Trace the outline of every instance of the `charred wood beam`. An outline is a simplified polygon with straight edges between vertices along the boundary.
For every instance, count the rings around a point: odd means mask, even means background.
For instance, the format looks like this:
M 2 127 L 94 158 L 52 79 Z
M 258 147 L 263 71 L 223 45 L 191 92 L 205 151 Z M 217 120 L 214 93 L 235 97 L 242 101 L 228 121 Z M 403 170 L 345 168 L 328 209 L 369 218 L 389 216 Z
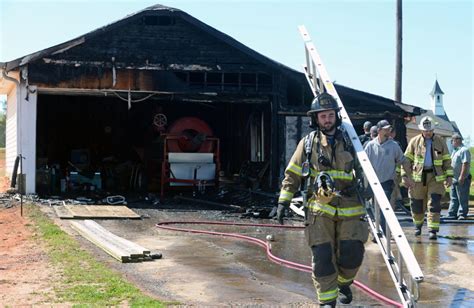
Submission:
M 244 70 L 240 68 L 233 70 L 211 70 L 211 66 L 196 64 L 173 64 L 165 67 L 149 65 L 145 66 L 122 67 L 114 62 L 107 63 L 64 60 L 55 60 L 57 64 L 32 64 L 29 75 L 30 83 L 45 88 L 65 88 L 98 89 L 134 90 L 151 91 L 178 92 L 203 92 L 244 93 L 249 94 L 262 93 L 271 94 L 273 81 L 271 75 L 260 71 Z
M 74 60 L 59 59 L 43 58 L 43 62 L 46 64 L 61 65 L 66 66 L 79 67 L 83 66 L 88 67 L 93 67 L 110 68 L 114 67 L 117 69 L 125 69 L 148 70 L 168 70 L 191 71 L 209 71 L 218 70 L 217 64 L 212 66 L 199 64 L 183 64 L 173 63 L 164 65 L 160 63 L 147 63 L 140 65 L 131 65 L 127 63 L 123 62 L 114 62 L 111 58 L 111 61 L 96 61 Z
M 361 120 L 369 118 L 398 118 L 402 119 L 407 115 L 405 114 L 395 113 L 386 111 L 386 112 L 363 113 L 359 112 L 355 113 L 349 113 L 349 116 L 351 120 Z M 278 115 L 287 116 L 307 116 L 306 112 L 294 111 L 280 111 L 279 110 Z
M 160 95 L 171 95 L 182 94 L 184 93 L 161 91 L 147 91 L 133 90 L 129 91 L 125 90 L 109 89 L 89 89 L 67 88 L 56 88 L 42 87 L 38 87 L 39 94 L 50 94 L 69 95 L 104 96 L 113 95 L 113 93 L 123 93 L 128 94 L 130 91 L 132 94 L 141 95 L 157 94 Z M 195 93 L 199 95 L 217 96 L 217 93 L 209 93 L 206 92 L 202 93 Z
M 217 103 L 221 103 L 225 102 L 232 103 L 255 104 L 265 104 L 270 102 L 269 98 L 265 95 L 257 95 L 253 96 L 221 94 L 213 92 L 199 92 L 195 93 L 189 92 L 177 92 L 155 91 L 135 91 L 130 91 L 132 95 L 132 102 L 136 100 L 140 100 L 148 97 L 149 99 L 167 101 L 171 102 L 175 101 L 182 102 L 194 102 Z M 87 89 L 55 88 L 38 88 L 38 94 L 56 95 L 83 96 L 112 97 L 118 95 L 122 97 L 127 97 L 129 91 L 111 89 L 107 90 Z
M 398 113 L 390 112 L 378 112 L 376 113 L 349 113 L 350 118 L 354 120 L 363 120 L 369 118 L 377 118 L 381 119 L 392 118 L 397 118 L 402 119 L 407 115 Z
M 271 121 L 270 149 L 270 187 L 275 190 L 279 188 L 280 162 L 279 153 L 283 152 L 280 139 L 284 136 L 282 135 L 280 136 L 281 121 L 279 121 L 278 111 L 282 103 L 287 103 L 284 99 L 285 95 L 281 95 L 284 87 L 281 86 L 283 77 L 280 75 L 274 75 L 273 80 L 273 90 L 274 94 L 272 96 L 270 105 Z

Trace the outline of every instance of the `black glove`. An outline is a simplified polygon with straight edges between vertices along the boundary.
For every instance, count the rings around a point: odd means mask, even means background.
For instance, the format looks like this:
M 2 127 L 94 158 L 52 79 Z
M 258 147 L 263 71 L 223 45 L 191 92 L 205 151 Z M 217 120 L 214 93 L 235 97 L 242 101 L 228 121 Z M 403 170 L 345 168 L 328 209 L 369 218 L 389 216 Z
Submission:
M 282 204 L 278 204 L 277 213 L 276 217 L 278 221 L 282 226 L 283 224 L 283 218 L 285 214 L 285 212 L 286 206 Z

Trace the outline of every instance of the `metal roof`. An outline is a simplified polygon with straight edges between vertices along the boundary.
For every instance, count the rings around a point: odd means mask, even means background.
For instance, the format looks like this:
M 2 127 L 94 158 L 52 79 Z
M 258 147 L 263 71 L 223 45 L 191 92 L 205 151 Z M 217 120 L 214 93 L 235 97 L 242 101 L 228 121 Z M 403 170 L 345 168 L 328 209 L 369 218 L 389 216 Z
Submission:
M 363 98 L 368 101 L 373 102 L 386 107 L 388 112 L 389 109 L 393 109 L 395 110 L 400 109 L 407 113 L 417 115 L 418 115 L 427 111 L 417 106 L 397 102 L 391 99 L 387 98 L 381 96 L 347 87 L 339 84 L 335 84 L 336 90 L 337 88 L 338 93 L 346 93 L 349 91 L 351 92 L 351 96 Z

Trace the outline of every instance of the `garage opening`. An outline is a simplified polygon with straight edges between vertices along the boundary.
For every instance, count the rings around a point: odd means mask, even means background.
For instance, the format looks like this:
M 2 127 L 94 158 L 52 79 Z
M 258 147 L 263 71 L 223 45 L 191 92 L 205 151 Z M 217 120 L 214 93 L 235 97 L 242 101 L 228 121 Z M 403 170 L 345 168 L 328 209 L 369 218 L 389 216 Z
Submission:
M 55 195 L 71 193 L 97 192 L 118 193 L 123 194 L 135 192 L 161 192 L 163 162 L 167 154 L 164 150 L 165 137 L 170 129 L 178 125 L 181 129 L 180 134 L 184 135 L 185 144 L 178 144 L 177 152 L 188 153 L 208 152 L 215 153 L 214 149 L 199 150 L 206 137 L 218 139 L 219 146 L 218 157 L 213 157 L 213 163 L 219 162 L 215 181 L 233 179 L 252 163 L 263 165 L 268 164 L 270 150 L 270 121 L 269 104 L 258 103 L 238 103 L 215 100 L 211 102 L 188 102 L 167 97 L 152 98 L 131 104 L 111 95 L 104 97 L 91 96 L 39 94 L 37 113 L 37 173 L 36 190 L 39 195 Z M 200 132 L 200 127 L 182 125 L 184 119 L 191 119 L 195 122 L 203 122 L 211 131 Z M 172 194 L 175 190 L 167 183 L 165 187 L 166 193 Z M 268 183 L 267 173 L 262 174 L 261 183 Z M 190 157 L 194 155 L 183 155 L 185 160 Z

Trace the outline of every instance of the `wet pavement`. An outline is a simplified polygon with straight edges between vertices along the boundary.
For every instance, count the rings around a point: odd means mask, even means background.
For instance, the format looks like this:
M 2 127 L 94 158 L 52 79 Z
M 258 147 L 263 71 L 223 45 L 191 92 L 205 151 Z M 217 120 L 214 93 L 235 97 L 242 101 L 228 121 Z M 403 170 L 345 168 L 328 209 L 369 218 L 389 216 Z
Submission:
M 84 240 L 84 245 L 94 252 L 100 259 L 119 271 L 149 294 L 161 299 L 191 306 L 238 306 L 257 307 L 278 306 L 311 307 L 316 305 L 315 294 L 310 274 L 283 267 L 268 260 L 264 250 L 256 245 L 239 240 L 217 236 L 162 230 L 155 227 L 156 223 L 165 221 L 216 220 L 225 220 L 254 223 L 275 223 L 271 220 L 253 219 L 239 220 L 239 215 L 210 210 L 170 209 L 147 209 L 137 207 L 134 211 L 149 218 L 141 220 L 95 220 L 110 231 L 164 255 L 163 259 L 150 262 L 122 264 L 117 262 Z M 425 277 L 425 281 L 420 286 L 419 307 L 474 307 L 474 220 L 472 224 L 442 224 L 437 241 L 429 240 L 426 227 L 421 237 L 414 237 L 412 224 L 406 221 L 401 223 Z M 254 227 L 183 225 L 181 227 L 243 234 L 263 239 L 270 233 L 276 238 L 272 245 L 273 253 L 277 256 L 291 261 L 310 265 L 310 250 L 305 244 L 303 230 L 295 230 Z M 399 301 L 398 295 L 376 244 L 368 241 L 366 245 L 366 255 L 357 280 L 389 298 Z M 351 307 L 384 306 L 381 302 L 371 298 L 365 293 L 353 287 L 354 297 Z

